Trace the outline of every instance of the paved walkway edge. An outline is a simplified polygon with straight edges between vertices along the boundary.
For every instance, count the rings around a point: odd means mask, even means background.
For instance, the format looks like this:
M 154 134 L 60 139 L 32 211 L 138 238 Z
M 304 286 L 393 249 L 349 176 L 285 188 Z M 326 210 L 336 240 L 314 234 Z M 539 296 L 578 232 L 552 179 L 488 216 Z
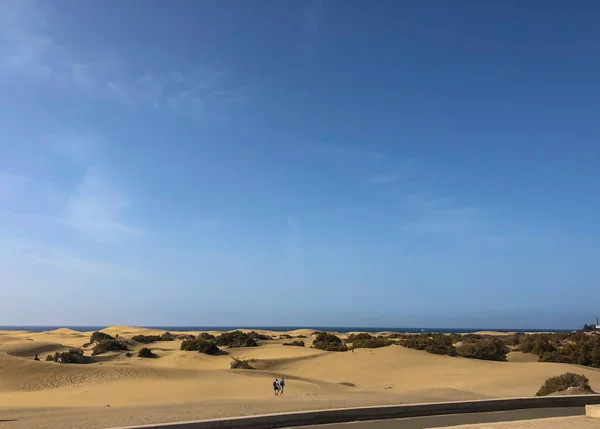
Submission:
M 582 407 L 592 404 L 600 404 L 600 395 L 575 395 L 570 396 L 536 397 L 453 402 L 364 407 L 358 408 L 336 409 L 297 412 L 237 417 L 185 422 L 178 422 L 137 426 L 132 426 L 113 429 L 256 429 L 270 429 L 322 424 L 350 422 L 354 421 L 417 417 L 437 415 L 507 411 L 524 409 L 570 407 Z

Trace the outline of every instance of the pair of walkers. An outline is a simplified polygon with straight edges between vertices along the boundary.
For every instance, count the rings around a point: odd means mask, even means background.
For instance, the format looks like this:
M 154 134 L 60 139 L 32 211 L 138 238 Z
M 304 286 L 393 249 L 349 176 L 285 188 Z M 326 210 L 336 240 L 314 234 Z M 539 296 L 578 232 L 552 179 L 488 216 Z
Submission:
M 274 395 L 277 396 L 280 394 L 283 395 L 284 390 L 285 386 L 285 380 L 282 376 L 281 380 L 275 379 L 274 383 L 273 381 Z

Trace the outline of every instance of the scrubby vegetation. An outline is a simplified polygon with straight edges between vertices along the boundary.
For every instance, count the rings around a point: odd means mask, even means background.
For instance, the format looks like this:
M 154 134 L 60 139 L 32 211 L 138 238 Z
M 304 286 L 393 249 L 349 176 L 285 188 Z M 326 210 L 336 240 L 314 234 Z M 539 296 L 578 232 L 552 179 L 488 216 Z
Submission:
M 143 347 L 145 348 L 140 349 L 138 353 L 138 357 L 143 358 L 153 358 L 157 357 L 157 355 L 153 353 L 151 349 L 149 348 Z
M 174 337 L 178 340 L 184 340 L 195 339 L 196 337 L 195 335 L 189 334 L 175 334 Z
M 497 361 L 506 361 L 507 359 L 506 355 L 509 351 L 508 347 L 500 339 L 491 337 L 493 338 L 486 338 L 463 342 L 462 344 L 455 348 L 458 355 L 466 358 Z
M 373 336 L 367 333 L 362 333 L 358 334 L 352 334 L 346 339 L 346 343 L 352 343 L 352 349 L 361 348 L 376 348 L 388 346 L 392 344 L 392 341 L 382 336 Z
M 230 366 L 231 369 L 253 369 L 255 368 L 250 365 L 249 360 L 245 360 L 240 358 L 237 358 L 233 357 Z
M 268 335 L 256 332 L 257 331 L 252 331 L 247 334 L 247 336 L 256 340 L 264 340 L 262 341 L 271 340 L 273 339 Z
M 103 332 L 98 331 L 94 332 L 93 332 L 88 343 L 84 344 L 83 347 L 87 347 L 95 343 L 97 343 L 104 340 L 115 340 L 115 338 L 110 335 Z
M 593 334 L 587 334 L 581 331 L 573 333 L 565 333 L 543 334 L 528 335 L 522 338 L 518 347 L 520 351 L 537 355 L 540 362 L 546 362 L 567 363 L 600 368 L 600 336 Z
M 163 333 L 165 334 L 159 335 L 136 335 L 131 338 L 132 340 L 143 344 L 147 344 L 162 341 L 174 341 L 174 337 L 168 332 Z
M 357 341 L 372 339 L 373 337 L 371 334 L 367 333 L 360 333 L 356 334 L 351 334 L 346 338 L 345 343 L 353 343 Z
M 82 364 L 84 363 L 83 352 L 82 350 L 73 348 L 66 352 L 58 352 L 53 355 L 48 355 L 45 361 L 51 361 L 65 363 Z
M 216 336 L 211 334 L 207 332 L 203 332 L 198 335 L 198 338 L 200 338 L 208 341 L 217 339 L 216 338 Z
M 296 338 L 304 339 L 309 338 L 305 335 L 298 335 Z
M 215 342 L 218 346 L 233 347 L 250 347 L 259 346 L 255 339 L 249 335 L 238 330 L 230 332 L 224 333 L 220 335 L 215 338 Z
M 348 348 L 341 339 L 333 334 L 325 332 L 320 332 L 316 337 L 313 343 L 313 347 L 317 349 L 328 351 L 347 351 Z
M 450 336 L 442 334 L 424 334 L 408 335 L 399 335 L 399 344 L 405 347 L 419 350 L 423 350 L 429 353 L 443 355 L 456 356 L 456 350 L 454 347 L 454 339 Z
M 580 374 L 566 373 L 559 376 L 549 378 L 539 390 L 536 394 L 536 396 L 545 396 L 557 392 L 562 392 L 567 390 L 570 388 L 579 388 L 587 390 L 590 390 L 589 379 L 585 376 Z
M 93 347 L 92 351 L 92 355 L 94 356 L 108 352 L 113 351 L 128 350 L 128 346 L 123 342 L 119 340 L 113 339 L 107 339 L 101 340 Z
M 181 345 L 181 350 L 188 351 L 195 351 L 206 354 L 211 355 L 217 355 L 221 352 L 217 345 L 213 341 L 200 338 L 195 338 L 197 339 L 184 340 Z
M 390 345 L 393 343 L 390 340 L 382 337 L 373 337 L 369 339 L 357 340 L 351 344 L 353 349 L 360 348 L 374 348 L 385 347 Z
M 284 346 L 292 346 L 305 347 L 305 345 L 304 341 L 299 341 L 295 340 L 295 341 L 283 343 Z
M 291 335 L 287 334 L 282 334 L 278 337 L 281 339 L 292 339 L 293 337 Z
M 94 332 L 93 332 L 90 338 L 90 344 L 104 340 L 114 340 L 115 338 L 110 335 L 103 332 L 98 331 Z
M 466 358 L 499 361 L 506 361 L 506 354 L 510 351 L 503 340 L 501 338 L 485 336 L 474 334 L 460 335 L 428 334 L 404 335 L 400 336 L 399 342 L 402 346 L 419 350 L 423 350 L 429 353 L 442 355 L 457 356 L 461 356 Z

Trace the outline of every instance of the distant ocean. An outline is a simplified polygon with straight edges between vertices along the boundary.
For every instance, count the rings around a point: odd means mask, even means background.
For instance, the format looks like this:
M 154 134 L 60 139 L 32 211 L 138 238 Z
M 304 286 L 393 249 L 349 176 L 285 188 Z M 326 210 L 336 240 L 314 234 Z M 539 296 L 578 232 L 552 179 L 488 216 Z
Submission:
M 326 331 L 343 333 L 352 332 L 376 332 L 387 331 L 401 333 L 419 333 L 423 332 L 432 333 L 467 333 L 483 331 L 510 332 L 569 332 L 573 330 L 569 329 L 523 329 L 525 328 L 511 329 L 481 328 L 459 328 L 455 329 L 445 328 L 404 328 L 382 327 L 345 327 L 323 326 L 146 326 L 145 328 L 175 332 L 188 331 L 229 331 L 237 329 L 269 330 L 279 332 L 290 331 L 298 329 L 311 329 L 317 331 Z M 0 330 L 24 330 L 34 332 L 41 332 L 53 330 L 61 328 L 67 328 L 82 332 L 91 331 L 98 331 L 106 328 L 106 326 L 0 326 Z

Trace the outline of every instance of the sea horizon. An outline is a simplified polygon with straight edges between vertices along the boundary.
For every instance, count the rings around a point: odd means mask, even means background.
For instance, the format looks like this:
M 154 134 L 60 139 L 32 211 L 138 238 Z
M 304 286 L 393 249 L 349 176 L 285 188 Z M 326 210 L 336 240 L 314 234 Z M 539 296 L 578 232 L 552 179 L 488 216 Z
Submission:
M 379 332 L 412 333 L 443 333 L 447 334 L 458 333 L 469 333 L 486 331 L 501 332 L 570 332 L 577 329 L 558 329 L 554 328 L 550 329 L 539 329 L 517 328 L 512 329 L 500 328 L 432 328 L 381 327 L 347 326 L 260 326 L 246 325 L 212 326 L 208 325 L 190 326 L 179 326 L 157 325 L 153 326 L 137 325 L 125 325 L 140 328 L 162 330 L 174 332 L 197 331 L 230 331 L 238 329 L 265 330 L 277 332 L 284 332 L 302 329 L 311 329 L 317 331 L 323 331 L 344 333 L 353 332 L 366 332 L 370 333 Z M 100 331 L 111 326 L 122 326 L 120 325 L 7 325 L 0 326 L 0 330 L 13 331 L 45 332 L 63 328 L 71 329 L 79 332 Z

